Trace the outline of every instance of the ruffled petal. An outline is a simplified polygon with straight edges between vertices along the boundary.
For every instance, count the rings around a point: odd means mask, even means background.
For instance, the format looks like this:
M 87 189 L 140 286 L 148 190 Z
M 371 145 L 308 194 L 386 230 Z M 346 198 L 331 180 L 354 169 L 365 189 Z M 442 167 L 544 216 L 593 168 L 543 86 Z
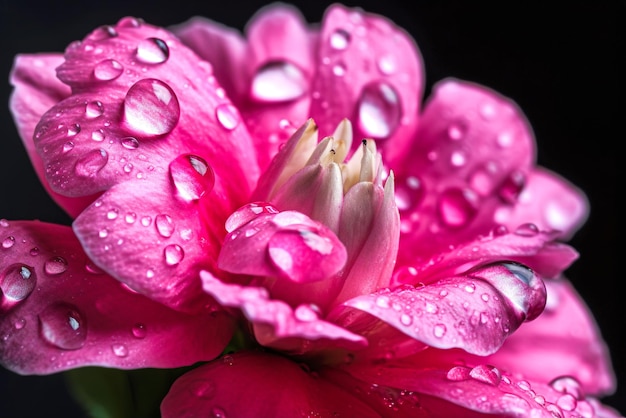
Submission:
M 376 317 L 410 337 L 436 348 L 461 348 L 476 355 L 489 355 L 498 350 L 506 338 L 514 332 L 523 321 L 533 319 L 542 311 L 545 304 L 545 289 L 542 281 L 526 267 L 512 263 L 499 263 L 480 267 L 461 276 L 450 277 L 422 287 L 408 286 L 357 297 L 346 301 L 344 305 Z M 328 315 L 330 320 L 351 330 L 351 323 L 358 322 L 359 312 L 340 309 Z
M 607 395 L 615 391 L 615 378 L 607 347 L 594 320 L 586 306 L 570 283 L 565 280 L 548 280 L 546 284 L 548 297 L 545 312 L 535 320 L 522 326 L 507 340 L 502 349 L 493 355 L 489 361 L 513 372 L 522 373 L 529 378 L 539 381 L 547 381 L 557 376 L 571 376 L 578 382 L 583 392 L 598 395 Z
M 385 142 L 379 146 L 386 158 L 393 160 L 410 146 L 417 124 L 417 117 L 424 86 L 422 63 L 418 48 L 408 34 L 383 17 L 336 4 L 328 8 L 323 19 L 317 53 L 317 73 L 312 89 L 313 95 L 310 116 L 319 123 L 321 132 L 329 136 L 343 118 L 354 120 L 356 147 L 360 139 L 368 138 Z
M 149 367 L 173 368 L 213 359 L 224 349 L 232 334 L 234 326 L 232 319 L 223 312 L 217 311 L 195 315 L 189 315 L 171 310 L 130 290 L 95 267 L 84 253 L 69 227 L 36 222 L 4 222 L 0 226 L 2 245 L 0 249 L 0 286 L 2 299 L 0 321 L 0 362 L 4 367 L 22 374 L 46 374 L 89 365 L 129 369 Z
M 70 89 L 56 78 L 55 70 L 63 61 L 63 56 L 59 54 L 35 54 L 31 55 L 17 55 L 10 76 L 10 81 L 14 88 L 10 101 L 11 112 L 20 136 L 34 168 L 43 186 L 48 193 L 62 209 L 72 217 L 76 217 L 93 199 L 93 197 L 69 198 L 53 191 L 46 178 L 44 164 L 36 150 L 33 138 L 35 128 L 44 113 L 57 103 L 70 95 Z
M 221 359 L 197 368 L 185 374 L 174 383 L 161 405 L 162 418 L 188 418 L 201 416 L 248 417 L 290 417 L 305 416 L 334 417 L 379 417 L 374 411 L 343 389 L 317 377 L 315 373 L 307 371 L 296 363 L 285 358 L 261 352 L 248 351 L 225 356 Z
M 531 129 L 524 116 L 511 101 L 483 87 L 455 80 L 446 80 L 436 85 L 421 117 L 418 131 L 412 148 L 393 167 L 396 174 L 396 186 L 403 223 L 402 248 L 411 249 L 411 254 L 401 251 L 401 258 L 414 258 L 416 253 L 427 258 L 451 245 L 456 245 L 479 234 L 485 234 L 497 224 L 494 213 L 500 207 L 513 207 L 516 203 L 535 158 L 534 140 Z M 522 222 L 527 223 L 535 221 L 531 218 Z
M 264 346 L 274 348 L 290 354 L 299 354 L 315 352 L 328 347 L 335 348 L 358 349 L 366 346 L 367 342 L 363 337 L 354 334 L 321 318 L 314 308 L 309 305 L 299 305 L 294 309 L 281 300 L 271 300 L 266 288 L 251 286 L 242 286 L 223 283 L 208 272 L 202 271 L 201 275 L 204 291 L 214 297 L 221 305 L 241 309 L 243 313 L 252 324 L 257 341 Z

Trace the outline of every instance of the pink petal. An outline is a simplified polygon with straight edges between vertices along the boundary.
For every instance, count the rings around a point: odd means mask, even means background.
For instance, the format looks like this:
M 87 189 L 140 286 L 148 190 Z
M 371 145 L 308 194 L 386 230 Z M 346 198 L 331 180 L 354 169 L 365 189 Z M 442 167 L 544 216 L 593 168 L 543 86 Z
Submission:
M 410 337 L 436 348 L 461 348 L 473 354 L 484 355 L 492 354 L 503 344 L 504 340 L 518 328 L 523 321 L 532 319 L 540 313 L 545 304 L 545 289 L 541 280 L 525 267 L 512 263 L 502 263 L 484 266 L 468 272 L 462 276 L 449 277 L 423 287 L 408 286 L 356 297 L 343 304 L 376 317 Z M 328 316 L 334 322 L 350 329 L 350 322 L 356 322 L 359 313 L 339 309 Z
M 421 57 L 415 43 L 405 32 L 383 17 L 335 4 L 328 8 L 323 19 L 317 54 L 317 73 L 312 89 L 315 93 L 311 106 L 310 116 L 318 122 L 324 135 L 330 135 L 341 120 L 346 117 L 354 122 L 355 139 L 369 138 L 386 141 L 381 147 L 385 156 L 394 159 L 397 153 L 403 153 L 412 139 L 416 126 L 420 100 L 424 86 Z
M 339 348 L 356 349 L 364 347 L 367 343 L 365 339 L 331 323 L 319 318 L 318 312 L 309 305 L 300 305 L 294 309 L 281 300 L 271 300 L 266 288 L 251 286 L 242 286 L 223 283 L 208 272 L 204 271 L 200 273 L 202 279 L 204 291 L 214 297 L 221 305 L 241 309 L 248 320 L 252 322 L 256 339 L 264 346 L 273 348 L 293 354 L 300 354 L 327 348 Z
M 525 189 L 520 194 L 517 205 L 500 208 L 495 214 L 495 218 L 498 222 L 509 227 L 513 228 L 530 219 L 541 229 L 558 231 L 559 239 L 570 239 L 573 235 L 587 219 L 589 212 L 589 204 L 585 195 L 582 191 L 563 178 L 552 172 L 538 167 L 527 176 Z
M 168 32 L 126 17 L 115 26 L 96 29 L 81 42 L 71 44 L 66 51 L 66 61 L 57 70 L 58 77 L 72 88 L 73 95 L 59 103 L 44 115 L 35 132 L 35 144 L 44 161 L 51 187 L 59 193 L 72 196 L 89 195 L 106 190 L 116 184 L 125 181 L 151 180 L 167 175 L 169 163 L 182 154 L 194 154 L 208 161 L 218 179 L 229 177 L 228 183 L 216 181 L 216 189 L 234 201 L 245 198 L 258 173 L 253 147 L 240 116 L 229 100 L 220 95 L 209 64 L 201 60 Z
M 0 226 L 0 289 L 2 314 L 0 318 L 0 360 L 3 366 L 22 374 L 46 374 L 83 366 L 93 365 L 126 369 L 149 367 L 178 367 L 212 359 L 221 352 L 228 342 L 233 330 L 232 319 L 217 311 L 210 314 L 189 315 L 171 310 L 130 290 L 95 267 L 83 252 L 70 228 L 38 222 L 3 222 Z
M 428 257 L 451 245 L 456 245 L 477 235 L 488 233 L 498 222 L 494 214 L 498 208 L 515 206 L 534 159 L 534 140 L 529 124 L 513 102 L 483 87 L 454 80 L 447 80 L 436 85 L 423 113 L 413 147 L 393 167 L 396 174 L 396 187 L 403 224 L 402 248 L 410 248 L 412 253 Z M 523 223 L 534 222 L 533 218 L 516 220 Z M 401 258 L 409 256 L 402 251 Z
M 357 399 L 342 388 L 317 377 L 314 373 L 305 371 L 299 365 L 284 358 L 261 352 L 240 352 L 199 367 L 185 374 L 174 383 L 161 405 L 162 418 L 181 418 L 201 416 L 244 417 L 295 417 L 299 416 L 374 417 L 379 416 L 363 402 Z
M 80 198 L 69 198 L 52 191 L 45 177 L 44 163 L 37 153 L 33 139 L 35 128 L 41 117 L 52 106 L 70 95 L 70 89 L 56 78 L 55 68 L 63 62 L 63 56 L 59 54 L 35 54 L 31 55 L 17 55 L 10 76 L 10 81 L 14 88 L 10 101 L 10 107 L 15 124 L 37 174 L 46 190 L 50 195 L 71 217 L 75 217 L 93 200 L 92 196 Z
M 615 388 L 615 379 L 607 347 L 594 320 L 585 304 L 570 283 L 564 280 L 548 280 L 546 284 L 548 296 L 545 312 L 535 320 L 523 325 L 505 343 L 501 350 L 494 354 L 490 359 L 494 364 L 498 364 L 513 372 L 519 372 L 534 380 L 547 381 L 557 376 L 569 375 L 576 379 L 585 393 L 604 395 L 612 393 Z

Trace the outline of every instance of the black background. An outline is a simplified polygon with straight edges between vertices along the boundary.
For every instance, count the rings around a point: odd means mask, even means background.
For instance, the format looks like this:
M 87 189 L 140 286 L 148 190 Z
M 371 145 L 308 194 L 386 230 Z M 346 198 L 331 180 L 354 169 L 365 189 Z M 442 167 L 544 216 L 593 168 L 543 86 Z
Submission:
M 417 42 L 424 58 L 428 94 L 435 81 L 451 76 L 484 84 L 514 99 L 524 111 L 533 126 L 538 141 L 538 163 L 564 176 L 586 192 L 591 204 L 591 217 L 571 242 L 582 256 L 566 273 L 589 305 L 610 348 L 619 384 L 617 393 L 603 400 L 623 414 L 626 410 L 624 322 L 626 318 L 621 280 L 617 275 L 616 198 L 618 187 L 617 170 L 618 144 L 624 140 L 623 91 L 617 68 L 618 38 L 617 19 L 625 17 L 623 2 L 567 2 L 564 8 L 558 10 L 530 2 L 506 2 L 477 5 L 471 2 L 457 4 L 448 1 L 413 4 L 399 0 L 345 2 L 345 4 L 385 15 L 409 32 Z M 80 39 L 97 26 L 114 23 L 126 15 L 141 17 L 149 23 L 166 26 L 182 22 L 194 15 L 202 15 L 240 29 L 264 2 L 231 0 L 218 2 L 169 1 L 105 1 L 43 2 L 1 0 L 0 21 L 0 85 L 0 153 L 0 219 L 37 219 L 69 225 L 70 220 L 52 201 L 40 186 L 19 139 L 7 105 L 10 92 L 8 77 L 14 54 L 61 51 L 73 40 Z M 83 416 L 68 398 L 60 376 L 22 377 L 0 370 L 0 417 L 63 416 L 69 418 Z M 309 22 L 319 22 L 329 2 L 321 1 L 295 2 Z

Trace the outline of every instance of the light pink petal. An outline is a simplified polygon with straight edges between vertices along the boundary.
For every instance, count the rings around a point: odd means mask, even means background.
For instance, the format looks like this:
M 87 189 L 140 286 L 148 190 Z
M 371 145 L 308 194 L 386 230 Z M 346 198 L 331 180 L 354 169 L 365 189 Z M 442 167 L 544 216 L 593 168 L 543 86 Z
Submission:
M 58 192 L 70 196 L 84 196 L 103 191 L 118 183 L 128 181 L 148 181 L 167 176 L 169 164 L 182 154 L 194 154 L 206 160 L 216 173 L 216 191 L 235 201 L 246 197 L 258 174 L 252 143 L 239 114 L 227 98 L 220 94 L 210 65 L 200 59 L 168 32 L 126 17 L 114 27 L 100 27 L 82 41 L 71 44 L 65 52 L 66 61 L 57 70 L 58 78 L 71 87 L 73 95 L 59 103 L 44 115 L 35 132 L 35 144 L 43 160 L 51 187 Z M 227 183 L 219 179 L 229 178 Z
M 396 187 L 403 224 L 402 248 L 410 248 L 412 252 L 428 257 L 451 245 L 459 244 L 479 234 L 485 234 L 499 223 L 494 214 L 498 208 L 515 206 L 535 158 L 534 141 L 531 128 L 523 115 L 512 101 L 484 87 L 455 80 L 446 80 L 436 85 L 421 117 L 418 131 L 412 147 L 393 167 L 396 175 Z M 413 256 L 402 251 L 401 258 Z M 519 222 L 528 223 L 536 220 L 530 218 Z
M 405 32 L 383 17 L 377 15 L 364 13 L 359 9 L 351 9 L 336 4 L 328 8 L 323 19 L 317 54 L 317 74 L 312 90 L 313 94 L 310 115 L 319 125 L 323 135 L 330 135 L 343 118 L 352 119 L 354 126 L 355 146 L 364 138 L 376 139 L 385 143 L 380 145 L 384 156 L 393 160 L 408 147 L 415 131 L 420 102 L 424 86 L 421 57 L 415 43 Z
M 174 311 L 126 288 L 93 265 L 68 227 L 36 222 L 1 222 L 0 227 L 0 301 L 0 361 L 4 367 L 22 374 L 49 374 L 77 367 L 93 365 L 126 369 L 150 367 L 178 367 L 213 359 L 224 349 L 233 331 L 233 321 L 222 312 L 216 311 L 199 315 L 189 315 Z
M 523 325 L 507 340 L 501 350 L 494 354 L 489 360 L 495 364 L 499 364 L 512 372 L 519 372 L 536 381 L 546 381 L 556 376 L 570 375 L 576 379 L 585 393 L 604 395 L 612 393 L 615 388 L 615 379 L 607 347 L 589 310 L 570 283 L 564 280 L 548 280 L 546 284 L 548 297 L 545 312 L 535 320 Z
M 215 272 L 218 254 L 224 235 L 224 221 L 228 215 L 218 209 L 228 206 L 217 193 L 209 188 L 204 195 L 197 200 L 189 201 L 176 194 L 175 180 L 164 182 L 160 179 L 128 181 L 115 186 L 101 196 L 74 221 L 73 228 L 90 258 L 109 274 L 139 292 L 174 309 L 189 312 L 203 308 L 208 299 L 202 292 L 198 274 L 201 269 L 209 269 Z M 183 164 L 187 165 L 186 172 L 198 174 L 187 159 L 183 159 L 181 166 L 170 167 L 184 170 Z M 197 195 L 200 189 L 187 188 L 187 192 Z M 196 179 L 188 184 L 202 184 L 203 179 Z
M 223 283 L 208 272 L 204 271 L 200 273 L 204 291 L 211 295 L 223 306 L 241 309 L 246 318 L 253 324 L 254 334 L 258 342 L 264 346 L 269 347 L 293 354 L 302 354 L 321 350 L 328 347 L 337 348 L 358 349 L 367 345 L 367 341 L 363 338 L 320 318 L 319 313 L 310 305 L 301 304 L 294 309 L 281 300 L 272 300 L 266 289 L 261 287 L 236 285 Z
M 59 54 L 35 54 L 31 55 L 17 55 L 10 76 L 10 81 L 14 88 L 10 101 L 11 112 L 18 131 L 37 174 L 41 181 L 43 186 L 50 195 L 71 217 L 75 217 L 93 200 L 92 196 L 80 198 L 69 198 L 53 191 L 47 181 L 45 175 L 44 163 L 34 147 L 33 136 L 36 126 L 43 114 L 55 104 L 70 95 L 70 89 L 56 78 L 55 70 L 63 61 L 63 56 Z
M 163 418 L 188 418 L 200 416 L 245 417 L 297 417 L 301 416 L 338 417 L 378 417 L 379 415 L 362 402 L 342 388 L 320 378 L 314 373 L 285 358 L 266 353 L 248 351 L 225 356 L 221 359 L 199 367 L 185 374 L 174 383 L 160 406 Z
M 589 204 L 584 193 L 565 179 L 552 172 L 542 168 L 535 168 L 526 179 L 526 184 L 515 205 L 501 207 L 495 214 L 495 220 L 500 224 L 513 228 L 531 219 L 535 225 L 542 229 L 558 231 L 559 239 L 570 239 L 573 235 L 587 219 L 589 212 Z
M 384 364 L 365 366 L 361 365 L 344 368 L 349 373 L 363 381 L 376 381 L 378 385 L 416 392 L 418 397 L 424 395 L 438 398 L 474 411 L 497 416 L 551 418 L 556 417 L 571 418 L 583 416 L 593 416 L 598 403 L 595 398 L 587 397 L 582 393 L 574 391 L 558 380 L 549 384 L 520 379 L 502 371 L 496 367 L 486 364 L 479 364 L 473 367 L 452 364 L 447 367 L 412 368 L 410 364 L 392 361 Z M 607 408 L 608 417 L 619 417 Z
M 516 263 L 498 263 L 477 268 L 461 276 L 450 277 L 422 287 L 407 286 L 356 297 L 345 302 L 344 305 L 376 317 L 385 323 L 401 331 L 411 338 L 421 341 L 432 347 L 443 348 L 461 348 L 473 354 L 484 355 L 492 354 L 503 344 L 504 340 L 518 328 L 523 321 L 535 318 L 542 310 L 545 304 L 545 289 L 542 281 L 527 268 Z M 351 330 L 350 324 L 357 321 L 359 312 L 339 308 L 329 315 L 330 320 Z

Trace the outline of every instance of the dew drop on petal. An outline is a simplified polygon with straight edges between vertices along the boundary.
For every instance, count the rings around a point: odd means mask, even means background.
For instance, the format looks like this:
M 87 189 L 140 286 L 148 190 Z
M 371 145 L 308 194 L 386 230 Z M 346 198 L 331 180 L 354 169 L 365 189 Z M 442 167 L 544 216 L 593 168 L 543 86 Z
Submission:
M 72 124 L 70 124 L 67 130 L 67 135 L 68 137 L 72 137 L 80 133 L 81 129 L 80 125 L 76 123 Z
M 14 328 L 17 330 L 23 329 L 24 328 L 26 324 L 26 320 L 23 318 L 18 318 L 14 323 Z
M 402 314 L 400 317 L 400 323 L 405 326 L 408 326 L 412 324 L 413 323 L 413 319 L 410 315 L 406 314 Z
M 76 162 L 75 168 L 75 172 L 78 176 L 83 177 L 90 177 L 94 176 L 107 164 L 108 160 L 108 156 L 107 152 L 103 149 L 99 149 L 97 150 L 93 150 L 89 152 Z
M 103 115 L 104 111 L 104 107 L 101 101 L 95 100 L 96 101 L 91 101 L 86 104 L 85 107 L 85 113 L 87 118 L 96 118 Z
M 156 79 L 142 79 L 133 85 L 128 91 L 124 100 L 124 120 L 126 129 L 137 136 L 142 137 L 148 137 L 164 135 L 172 131 L 179 121 L 180 113 L 180 108 L 177 96 L 168 84 Z
M 478 197 L 474 192 L 468 189 L 451 188 L 442 193 L 439 200 L 438 210 L 440 218 L 445 225 L 455 228 L 464 226 L 470 222 L 474 217 L 477 211 L 477 204 Z
M 213 407 L 210 412 L 209 418 L 228 418 L 225 412 L 222 408 L 218 407 Z
M 105 139 L 105 135 L 103 129 L 96 129 L 98 130 L 94 130 L 91 135 L 91 139 L 97 142 L 101 142 Z
M 134 150 L 138 148 L 139 146 L 139 142 L 136 138 L 132 137 L 125 137 L 120 140 L 120 141 L 123 147 L 130 150 Z
M 307 305 L 299 305 L 294 312 L 295 317 L 299 320 L 303 322 L 308 322 L 319 319 L 317 312 Z
M 445 325 L 443 324 L 436 324 L 433 329 L 433 333 L 436 338 L 443 338 L 443 337 L 447 331 L 447 329 Z
M 178 264 L 183 260 L 184 256 L 184 252 L 183 248 L 179 245 L 175 244 L 169 244 L 164 249 L 164 258 L 166 265 L 170 266 L 174 266 Z
M 171 237 L 174 231 L 175 227 L 172 219 L 169 215 L 165 214 L 158 214 L 155 219 L 155 226 L 159 234 L 164 237 Z
M 465 124 L 460 122 L 456 122 L 449 125 L 447 131 L 447 136 L 451 139 L 457 141 L 461 139 L 465 136 L 467 128 Z
M 69 141 L 64 144 L 62 149 L 64 153 L 66 153 L 70 151 L 74 148 L 75 144 L 71 141 Z
M 117 61 L 113 59 L 105 59 L 107 60 L 100 61 L 94 68 L 93 72 L 94 76 L 97 80 L 104 81 L 109 81 L 113 80 L 117 78 L 122 74 L 123 70 L 123 66 Z
M 85 343 L 87 335 L 87 328 L 85 319 L 75 306 L 61 302 L 57 302 L 50 305 L 38 315 L 41 337 L 47 342 L 55 347 L 67 350 L 73 350 L 81 348 Z
M 236 128 L 239 124 L 240 120 L 239 112 L 235 106 L 229 103 L 223 103 L 218 105 L 216 109 L 216 117 L 218 121 L 223 128 L 227 130 L 232 130 Z
M 37 278 L 34 270 L 32 267 L 19 263 L 14 263 L 16 264 L 9 265 L 2 273 L 0 277 L 0 289 L 2 292 L 3 299 L 11 303 L 23 300 L 31 294 L 35 287 L 37 282 Z
M 56 276 L 54 275 L 59 275 L 68 270 L 68 264 L 65 258 L 59 256 L 55 256 L 47 260 L 44 264 L 44 270 L 46 274 Z
M 251 98 L 258 101 L 265 102 L 277 102 L 290 101 L 298 98 L 304 94 L 307 90 L 308 82 L 301 70 L 293 64 L 286 62 L 272 62 L 261 67 L 255 75 L 251 85 Z
M 113 344 L 112 346 L 111 344 L 111 349 L 114 355 L 118 357 L 124 357 L 128 356 L 128 348 L 123 344 Z
M 329 36 L 329 42 L 331 47 L 336 50 L 345 50 L 348 46 L 350 42 L 350 34 L 346 30 L 342 29 L 337 29 Z
M 539 232 L 539 228 L 533 223 L 525 223 L 521 225 L 520 225 L 516 228 L 514 232 L 516 235 L 528 237 L 536 236 Z
M 137 59 L 143 63 L 152 64 L 159 64 L 165 62 L 169 57 L 169 49 L 166 43 L 162 39 L 152 37 L 143 40 L 139 42 L 136 53 Z
M 121 28 L 137 28 L 141 26 L 141 20 L 134 17 L 130 17 L 126 16 L 128 17 L 124 17 L 118 21 L 117 26 Z
M 2 247 L 6 249 L 11 248 L 15 243 L 15 237 L 11 236 L 7 236 L 2 242 Z
M 375 303 L 377 307 L 383 308 L 385 309 L 390 307 L 391 306 L 389 297 L 384 295 L 381 295 L 376 298 Z
M 448 372 L 446 376 L 448 380 L 455 381 L 462 381 L 470 379 L 470 368 L 465 366 L 456 366 L 451 368 Z
M 186 201 L 194 201 L 199 199 L 213 189 L 215 178 L 213 170 L 209 164 L 203 159 L 195 155 L 187 154 L 178 157 L 169 164 L 169 176 L 177 195 L 182 199 Z
M 138 339 L 142 339 L 146 337 L 147 333 L 147 331 L 146 326 L 142 323 L 137 323 L 132 326 L 131 331 L 132 335 L 136 338 Z
M 581 385 L 575 378 L 571 376 L 566 375 L 556 378 L 550 382 L 550 386 L 555 390 L 562 393 L 572 395 L 578 399 L 582 397 Z
M 392 87 L 384 82 L 372 82 L 365 86 L 358 101 L 357 109 L 358 115 L 357 119 L 359 127 L 365 136 L 377 139 L 384 139 L 390 136 L 396 129 L 399 123 L 401 116 L 401 109 L 398 95 Z
M 471 378 L 478 381 L 496 386 L 500 383 L 501 379 L 501 375 L 500 371 L 496 368 L 485 365 L 480 365 L 475 367 L 471 370 L 469 374 Z

